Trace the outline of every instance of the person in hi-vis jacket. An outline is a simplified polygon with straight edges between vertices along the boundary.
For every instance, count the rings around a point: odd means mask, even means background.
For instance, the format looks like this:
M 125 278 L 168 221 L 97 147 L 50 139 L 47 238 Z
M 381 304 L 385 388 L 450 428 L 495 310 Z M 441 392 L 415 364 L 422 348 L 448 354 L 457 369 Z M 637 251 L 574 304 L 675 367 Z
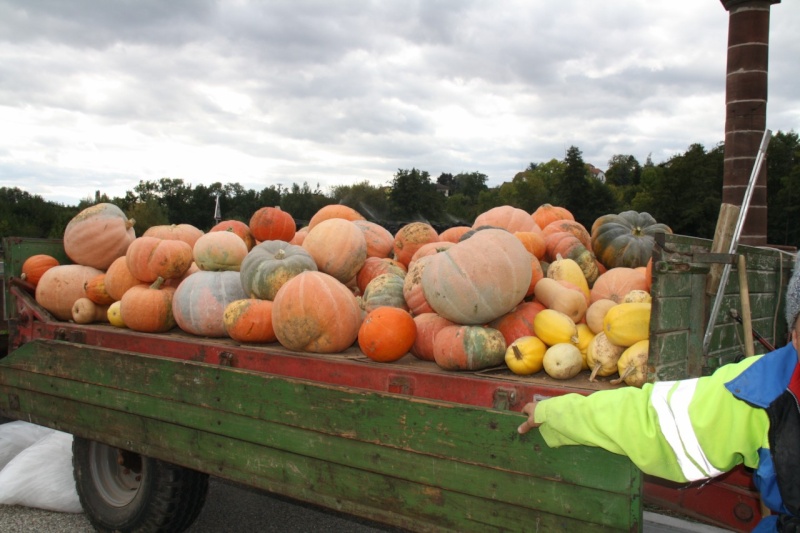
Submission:
M 773 351 L 720 367 L 711 376 L 668 382 L 647 383 L 641 388 L 631 387 L 595 392 L 589 395 L 568 394 L 526 404 L 521 411 L 529 416 L 518 428 L 519 434 L 537 426 L 548 446 L 581 445 L 596 446 L 629 457 L 644 473 L 678 482 L 688 482 L 715 477 L 742 463 L 754 470 L 754 481 L 764 504 L 772 512 L 760 521 L 754 531 L 800 531 L 800 364 L 798 358 L 800 344 L 800 251 L 786 293 L 786 318 L 791 336 L 790 343 Z

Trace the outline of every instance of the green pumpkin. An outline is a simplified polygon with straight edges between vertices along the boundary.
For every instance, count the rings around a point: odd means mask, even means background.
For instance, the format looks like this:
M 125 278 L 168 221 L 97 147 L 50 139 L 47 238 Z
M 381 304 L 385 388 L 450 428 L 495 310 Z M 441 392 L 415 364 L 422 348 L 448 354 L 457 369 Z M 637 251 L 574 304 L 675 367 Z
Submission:
M 248 297 L 269 300 L 273 300 L 280 287 L 288 280 L 305 271 L 317 271 L 316 262 L 309 252 L 302 247 L 279 240 L 270 240 L 258 244 L 250 251 L 242 262 L 240 269 L 240 275 L 242 286 Z
M 393 273 L 386 273 L 377 276 L 370 281 L 366 287 L 362 299 L 362 307 L 368 313 L 376 308 L 386 306 L 399 308 L 408 311 L 408 307 L 404 295 L 403 290 L 405 278 Z
M 625 211 L 619 214 L 610 214 L 599 217 L 592 226 L 591 237 L 593 251 L 598 260 L 607 268 L 623 267 L 634 268 L 646 265 L 651 256 L 654 243 L 654 235 L 659 232 L 672 233 L 671 229 L 665 224 L 657 222 L 648 212 Z

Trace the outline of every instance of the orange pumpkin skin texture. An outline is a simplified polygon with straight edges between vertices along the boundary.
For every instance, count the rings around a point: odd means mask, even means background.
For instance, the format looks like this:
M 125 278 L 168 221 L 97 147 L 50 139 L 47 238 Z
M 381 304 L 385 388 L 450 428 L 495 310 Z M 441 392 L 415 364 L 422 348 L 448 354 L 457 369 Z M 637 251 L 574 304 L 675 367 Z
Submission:
M 508 313 L 496 319 L 489 324 L 489 327 L 496 329 L 501 332 L 506 342 L 507 346 L 511 344 L 519 338 L 526 336 L 535 336 L 534 329 L 534 320 L 537 314 L 546 308 L 544 305 L 536 300 L 532 302 L 524 302 Z
M 546 203 L 539 206 L 531 215 L 533 219 L 540 228 L 543 229 L 552 222 L 559 220 L 574 220 L 574 215 L 565 208 L 558 206 L 554 206 L 548 203 Z
M 210 231 L 198 239 L 192 251 L 193 258 L 200 270 L 209 271 L 239 271 L 242 263 L 249 251 L 244 240 L 232 231 Z
M 425 297 L 432 309 L 442 316 L 456 323 L 468 325 L 485 324 L 515 308 L 524 298 L 529 288 L 532 277 L 531 255 L 514 235 L 503 229 L 483 229 L 444 252 L 431 256 L 422 272 L 421 282 Z
M 472 227 L 477 228 L 483 226 L 492 226 L 502 228 L 512 233 L 520 231 L 528 232 L 533 231 L 536 224 L 529 213 L 521 209 L 507 205 L 492 208 L 476 217 Z
M 375 223 L 365 220 L 354 220 L 353 222 L 364 234 L 367 245 L 367 257 L 387 258 L 391 254 L 394 241 L 394 236 L 385 228 Z
M 296 231 L 295 236 L 288 242 L 295 245 L 302 246 L 303 243 L 309 231 L 307 226 Z
M 315 260 L 318 270 L 330 275 L 342 283 L 348 283 L 355 277 L 366 261 L 367 257 L 367 247 L 363 232 L 350 221 L 339 218 L 332 218 L 321 222 L 311 229 L 303 242 L 303 246 Z
M 457 325 L 444 327 L 436 334 L 434 342 L 434 357 L 437 365 L 447 370 L 478 370 L 499 365 L 505 361 L 506 344 L 502 334 L 498 330 L 482 326 Z
M 582 244 L 589 250 L 592 250 L 592 243 L 590 234 L 584 226 L 578 222 L 573 220 L 563 219 L 552 222 L 542 229 L 542 236 L 546 239 L 548 235 L 555 233 L 562 232 L 570 233 L 579 239 Z
M 180 278 L 192 264 L 192 248 L 185 242 L 181 240 L 174 240 L 162 239 L 154 237 L 143 236 L 133 240 L 126 253 L 128 268 L 132 275 L 143 282 L 151 283 L 160 277 L 166 279 Z
M 58 260 L 50 255 L 42 254 L 39 254 L 28 257 L 23 263 L 21 270 L 21 278 L 35 287 L 38 283 L 44 273 L 51 268 L 60 264 Z
M 233 339 L 240 342 L 265 343 L 271 343 L 277 340 L 272 323 L 272 308 L 273 304 L 270 300 L 252 299 L 235 300 L 226 306 L 223 315 L 223 325 L 227 334 Z
M 647 290 L 647 283 L 646 276 L 642 273 L 632 268 L 622 267 L 616 267 L 608 270 L 599 276 L 590 290 L 590 296 L 591 304 L 601 299 L 609 299 L 621 304 L 625 296 L 632 290 Z
M 426 223 L 420 222 L 413 222 L 400 228 L 396 234 L 393 245 L 393 252 L 396 260 L 408 267 L 412 257 L 417 250 L 425 244 L 438 241 L 438 234 L 432 226 Z
M 360 292 L 363 293 L 370 281 L 379 275 L 388 273 L 395 274 L 405 279 L 407 272 L 406 267 L 400 263 L 394 260 L 389 258 L 367 257 L 366 261 L 358 273 L 356 279 L 357 286 Z
M 124 294 L 121 302 L 120 312 L 127 327 L 132 330 L 143 332 L 164 332 L 173 328 L 176 324 L 173 312 L 173 299 L 176 289 L 171 286 L 164 285 L 164 278 L 159 278 L 151 284 L 141 284 L 133 287 Z
M 97 305 L 103 305 L 108 306 L 116 300 L 109 295 L 105 287 L 105 281 L 106 273 L 101 274 L 96 276 L 88 281 L 85 286 L 85 290 L 87 298 Z
M 546 245 L 545 240 L 541 232 L 533 232 L 529 231 L 527 232 L 515 232 L 514 234 L 520 241 L 526 249 L 538 259 L 540 260 L 544 259 L 546 251 Z
M 417 333 L 416 339 L 409 351 L 420 360 L 435 361 L 434 352 L 434 342 L 436 334 L 445 327 L 450 326 L 455 326 L 456 324 L 442 317 L 435 313 L 430 312 L 418 315 L 413 318 L 416 325 Z
M 133 227 L 134 221 L 127 218 L 120 208 L 113 204 L 107 203 L 99 203 L 83 210 L 70 220 L 65 230 L 63 239 L 65 252 L 74 263 L 106 270 L 117 257 L 124 256 L 129 245 L 135 238 L 135 233 Z
M 316 271 L 308 271 L 295 276 L 282 286 L 273 302 L 273 325 L 277 339 L 285 347 L 291 350 L 316 353 L 330 353 L 342 351 L 350 347 L 356 341 L 362 318 L 362 313 L 356 298 L 346 286 L 328 274 Z
M 60 320 L 67 321 L 72 318 L 72 308 L 77 299 L 86 297 L 85 286 L 88 281 L 98 275 L 102 274 L 102 271 L 95 268 L 83 265 L 60 265 L 51 268 L 44 273 L 36 286 L 35 298 L 38 303 Z
M 127 264 L 127 260 L 126 256 L 122 256 L 113 262 L 106 272 L 105 281 L 105 287 L 106 291 L 115 301 L 119 301 L 127 290 L 134 286 L 142 283 L 142 280 L 137 279 L 130 271 Z
M 407 311 L 394 307 L 378 307 L 367 314 L 359 329 L 358 336 L 358 343 L 361 351 L 371 359 L 380 362 L 391 362 L 402 358 L 409 350 L 415 341 L 417 333 L 415 321 Z
M 245 244 L 248 251 L 256 244 L 256 241 L 250 230 L 248 224 L 237 220 L 226 220 L 218 223 L 209 230 L 209 233 L 214 232 L 231 232 L 240 237 Z
M 193 247 L 198 238 L 205 233 L 193 225 L 187 224 L 173 224 L 171 225 L 159 225 L 148 228 L 141 236 L 154 237 L 171 240 L 180 240 L 188 244 Z
M 295 235 L 297 228 L 293 217 L 288 213 L 282 210 L 278 207 L 264 207 L 257 210 L 251 217 L 249 224 L 249 228 L 252 235 L 256 240 L 260 242 L 272 240 L 291 241 Z
M 461 238 L 464 234 L 472 230 L 472 228 L 468 226 L 454 226 L 442 232 L 439 236 L 440 241 L 443 241 L 457 243 Z
M 281 240 L 263 241 L 251 250 L 241 263 L 240 274 L 243 287 L 250 297 L 268 300 L 273 300 L 281 286 L 287 281 L 299 273 L 309 270 L 317 270 L 316 264 L 312 256 L 301 246 L 293 245 Z
M 234 301 L 248 298 L 241 285 L 239 273 L 232 271 L 199 271 L 186 278 L 178 287 L 173 297 L 173 312 L 177 325 L 186 332 L 201 336 L 212 337 L 223 337 L 227 335 L 223 322 L 223 314 L 228 304 Z M 123 311 L 123 319 L 127 323 L 127 318 Z
M 326 220 L 333 219 L 342 219 L 350 221 L 360 220 L 364 220 L 364 217 L 356 210 L 345 205 L 337 204 L 331 204 L 321 208 L 314 214 L 309 222 L 308 226 L 310 231 L 320 223 Z
M 447 241 L 435 241 L 423 245 L 417 249 L 410 261 L 408 267 L 413 266 L 414 262 L 420 258 L 424 257 L 445 251 L 455 244 Z

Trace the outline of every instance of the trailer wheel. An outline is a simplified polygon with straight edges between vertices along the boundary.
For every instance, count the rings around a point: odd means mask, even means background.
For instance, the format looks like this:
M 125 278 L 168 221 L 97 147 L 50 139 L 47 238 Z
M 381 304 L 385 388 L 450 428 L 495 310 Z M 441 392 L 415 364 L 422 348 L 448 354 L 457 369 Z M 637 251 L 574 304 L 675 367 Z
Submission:
M 73 443 L 73 470 L 78 494 L 83 508 L 94 527 L 101 532 L 111 531 L 128 532 L 132 531 L 151 532 L 159 531 L 180 532 L 188 528 L 199 514 L 205 501 L 209 484 L 209 475 L 89 440 L 75 437 Z

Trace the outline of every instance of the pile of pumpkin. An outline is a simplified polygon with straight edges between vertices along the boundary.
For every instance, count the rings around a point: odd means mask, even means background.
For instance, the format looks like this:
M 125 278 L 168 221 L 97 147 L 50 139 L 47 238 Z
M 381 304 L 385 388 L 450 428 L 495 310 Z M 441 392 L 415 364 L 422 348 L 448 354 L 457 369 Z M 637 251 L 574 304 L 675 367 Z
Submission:
M 314 353 L 332 353 L 346 350 L 355 344 L 374 361 L 391 362 L 410 354 L 449 370 L 477 370 L 505 364 L 516 374 L 533 374 L 543 370 L 556 379 L 572 378 L 583 369 L 590 370 L 590 380 L 619 373 L 618 381 L 640 386 L 645 380 L 648 348 L 650 259 L 655 231 L 671 231 L 646 213 L 627 212 L 599 217 L 589 232 L 565 208 L 544 204 L 532 213 L 509 206 L 496 207 L 478 216 L 471 227 L 458 226 L 439 233 L 424 221 L 406 224 L 394 235 L 344 205 L 322 207 L 304 228 L 297 230 L 293 217 L 278 208 L 263 207 L 248 222 L 223 221 L 206 233 L 188 224 L 154 226 L 137 238 L 131 221 L 114 204 L 102 203 L 87 208 L 70 221 L 64 233 L 64 250 L 74 264 L 60 265 L 51 256 L 32 256 L 22 267 L 23 277 L 35 287 L 35 299 L 58 319 L 86 323 L 101 321 L 143 332 L 164 332 L 175 328 L 204 337 L 229 337 L 243 343 L 278 343 L 291 350 Z

